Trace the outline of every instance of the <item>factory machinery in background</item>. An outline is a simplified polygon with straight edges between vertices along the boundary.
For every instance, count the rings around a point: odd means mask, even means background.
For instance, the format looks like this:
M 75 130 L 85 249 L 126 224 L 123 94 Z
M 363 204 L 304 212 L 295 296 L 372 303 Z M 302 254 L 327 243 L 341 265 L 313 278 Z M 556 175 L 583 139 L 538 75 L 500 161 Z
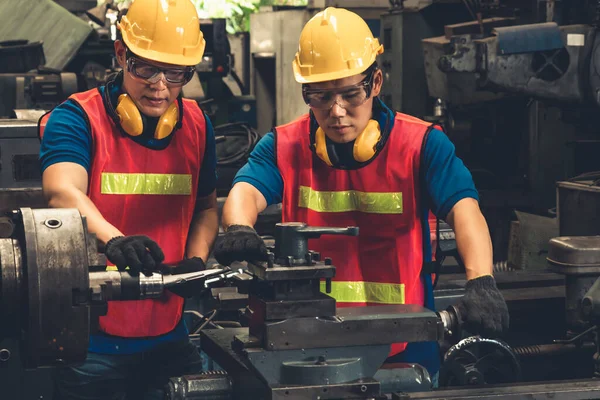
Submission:
M 490 228 L 494 249 L 494 261 L 499 269 L 522 268 L 511 259 L 510 242 L 521 219 L 513 210 L 550 219 L 556 218 L 556 183 L 587 172 L 600 170 L 597 155 L 600 143 L 597 133 L 598 119 L 597 28 L 600 21 L 600 6 L 596 0 L 560 1 L 556 0 L 538 1 L 486 0 L 426 1 L 390 1 L 391 8 L 381 16 L 380 39 L 386 49 L 379 59 L 385 80 L 381 95 L 385 102 L 395 109 L 442 125 L 455 146 L 457 154 L 471 171 L 480 195 L 480 205 Z

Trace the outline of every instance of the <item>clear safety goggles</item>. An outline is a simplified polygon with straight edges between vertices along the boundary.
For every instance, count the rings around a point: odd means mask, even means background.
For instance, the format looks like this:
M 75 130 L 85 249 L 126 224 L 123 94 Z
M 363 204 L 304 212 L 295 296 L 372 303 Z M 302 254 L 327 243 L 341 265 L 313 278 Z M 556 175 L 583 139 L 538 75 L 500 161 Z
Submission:
M 139 59 L 134 56 L 128 50 L 127 59 L 127 69 L 129 73 L 135 77 L 152 84 L 159 82 L 163 76 L 169 86 L 181 86 L 190 81 L 193 76 L 195 67 L 191 66 L 176 68 L 162 68 Z
M 311 89 L 306 86 L 302 87 L 303 98 L 306 104 L 313 109 L 328 110 L 332 108 L 335 102 L 344 109 L 357 107 L 365 103 L 370 98 L 375 69 L 373 69 L 362 81 L 356 84 L 340 88 L 332 89 Z

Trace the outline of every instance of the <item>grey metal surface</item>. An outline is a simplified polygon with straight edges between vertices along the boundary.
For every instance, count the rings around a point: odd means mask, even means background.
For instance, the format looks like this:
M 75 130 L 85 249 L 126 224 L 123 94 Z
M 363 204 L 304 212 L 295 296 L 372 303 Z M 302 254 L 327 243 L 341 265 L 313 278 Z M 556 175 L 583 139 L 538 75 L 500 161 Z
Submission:
M 259 279 L 267 281 L 282 281 L 293 280 L 312 279 L 331 278 L 335 276 L 335 267 L 331 265 L 327 265 L 323 262 L 319 262 L 314 265 L 306 266 L 296 266 L 292 268 L 285 266 L 280 266 L 276 264 L 272 267 L 270 267 L 265 263 L 248 263 L 248 270 Z
M 23 277 L 22 274 L 22 259 L 20 249 L 16 240 L 8 238 L 9 239 L 0 239 L 0 261 L 1 265 L 0 278 L 0 297 L 1 301 L 0 306 L 0 317 L 3 322 L 0 329 L 0 337 L 6 336 L 10 337 L 20 333 L 20 319 L 23 317 L 21 311 Z
M 557 213 L 559 225 L 559 234 L 562 236 L 587 236 L 600 235 L 600 187 L 596 185 L 594 177 L 591 176 L 587 178 L 583 177 L 579 179 L 575 178 L 571 181 L 562 181 L 556 183 L 556 193 Z
M 46 207 L 47 203 L 44 199 L 41 187 L 24 188 L 0 188 L 0 211 L 3 212 L 10 211 L 21 207 L 40 208 Z
M 483 39 L 480 44 L 485 45 L 485 52 L 488 58 L 486 67 L 481 66 L 481 72 L 485 71 L 486 85 L 494 85 L 504 90 L 517 92 L 543 98 L 548 98 L 565 101 L 583 102 L 586 98 L 588 89 L 584 83 L 588 78 L 581 74 L 589 60 L 594 33 L 591 27 L 582 25 L 560 26 L 562 40 L 566 43 L 570 35 L 581 35 L 586 38 L 587 46 L 566 46 L 560 49 L 543 52 L 536 52 L 517 54 L 501 55 L 498 41 L 494 38 Z
M 578 400 L 600 398 L 600 381 L 589 379 L 587 380 L 581 380 L 546 382 L 541 382 L 522 384 L 490 385 L 485 387 L 464 388 L 460 388 L 448 390 L 438 390 L 429 392 L 409 393 L 397 393 L 392 396 L 392 400 L 418 400 L 475 399 L 530 400 L 540 400 L 544 399 L 563 400 Z
M 344 383 L 359 379 L 372 377 L 388 356 L 390 347 L 386 345 L 372 346 L 366 345 L 342 348 L 309 348 L 298 350 L 268 351 L 261 349 L 248 349 L 244 352 L 253 367 L 271 387 L 285 385 L 320 385 Z
M 506 54 L 502 54 L 501 44 L 497 36 L 481 38 L 470 35 L 460 35 L 453 37 L 450 41 L 453 45 L 448 45 L 448 38 L 439 38 L 423 41 L 430 54 L 426 59 L 426 69 L 429 69 L 428 80 L 431 76 L 430 90 L 435 89 L 431 94 L 450 101 L 458 95 L 451 90 L 440 76 L 441 73 L 453 74 L 460 73 L 474 84 L 476 89 L 519 93 L 541 98 L 581 103 L 587 101 L 589 91 L 587 69 L 594 42 L 595 32 L 591 26 L 582 25 L 559 26 L 561 41 L 568 44 L 573 36 L 581 37 L 584 45 L 571 45 L 544 51 L 533 50 L 524 53 L 516 52 L 517 46 Z M 538 29 L 529 24 L 520 27 L 500 28 L 496 29 L 520 30 L 521 34 L 531 30 L 533 37 L 539 33 Z M 472 91 L 467 90 L 464 98 L 459 96 L 459 100 L 468 101 Z M 542 32 L 554 38 L 554 33 Z M 439 66 L 441 70 L 436 70 L 434 66 Z M 439 58 L 440 51 L 445 54 Z M 458 89 L 459 94 L 465 89 Z
M 304 400 L 308 399 L 323 400 L 356 399 L 356 400 L 371 399 L 383 399 L 380 395 L 380 383 L 372 379 L 362 379 L 355 382 L 347 382 L 338 384 L 297 386 L 287 386 L 271 388 L 271 394 L 270 399 L 275 400 Z
M 0 189 L 11 188 L 41 187 L 41 175 L 39 163 L 39 148 L 40 144 L 37 135 L 37 121 L 29 120 L 22 120 L 0 119 Z M 17 208 L 28 204 L 14 204 Z M 2 201 L 2 207 L 6 206 Z
M 600 275 L 600 236 L 563 236 L 550 239 L 548 261 L 553 266 L 553 270 L 566 274 L 591 274 Z
M 72 14 L 66 9 L 50 0 L 2 0 L 0 4 L 0 37 L 4 40 L 10 40 L 25 39 L 31 41 L 42 41 L 46 58 L 46 67 L 62 70 L 74 56 L 92 31 L 92 27 L 84 21 Z
M 336 302 L 332 297 L 319 293 L 315 298 L 307 299 L 285 299 L 273 301 L 267 301 L 256 296 L 249 296 L 249 306 L 252 311 L 262 316 L 264 320 L 279 320 L 288 318 L 309 317 L 323 317 L 334 316 L 336 313 Z
M 25 208 L 20 210 L 23 230 L 20 234 L 25 248 L 27 296 L 29 300 L 27 314 L 28 321 L 25 328 L 24 347 L 27 351 L 24 361 L 26 366 L 33 367 L 83 361 L 87 354 L 90 315 L 87 303 L 89 284 L 87 249 L 87 232 L 84 228 L 81 215 L 74 209 L 46 209 L 34 210 Z
M 386 344 L 398 342 L 412 342 L 435 341 L 441 338 L 443 334 L 443 327 L 435 313 L 422 307 L 414 305 L 386 305 L 369 307 L 354 307 L 338 309 L 336 317 L 328 318 L 296 318 L 277 322 L 265 323 L 263 335 L 265 348 L 271 350 L 297 349 L 335 347 Z
M 581 306 L 582 301 L 599 276 L 581 275 L 567 275 L 565 283 L 565 313 L 566 313 L 565 317 L 568 327 L 574 331 L 579 332 L 585 329 L 589 326 L 588 319 L 584 314 L 584 310 Z
M 498 37 L 498 54 L 506 55 L 511 54 L 542 51 L 557 49 L 564 47 L 564 42 L 557 24 L 553 22 L 525 25 L 510 27 L 496 27 L 493 32 Z
M 228 400 L 232 398 L 232 382 L 230 377 L 223 371 L 216 371 L 213 373 L 207 373 L 196 375 L 188 375 L 180 377 L 175 377 L 170 379 L 166 390 L 166 399 L 171 400 Z
M 378 370 L 375 374 L 373 378 L 379 382 L 381 393 L 387 394 L 400 391 L 405 392 L 414 392 L 431 390 L 432 386 L 432 380 L 426 368 L 418 364 L 395 364 L 393 368 L 383 368 Z
M 235 336 L 247 335 L 249 328 L 226 328 L 222 329 L 205 329 L 200 332 L 201 338 L 201 347 L 204 352 L 220 366 L 225 369 L 232 378 L 234 382 L 234 398 L 245 399 L 250 393 L 257 398 L 266 399 L 270 397 L 270 391 L 264 381 L 259 379 L 246 358 L 242 355 L 232 349 L 232 343 Z
M 547 269 L 547 264 L 546 256 L 549 250 L 549 240 L 558 236 L 558 222 L 556 218 L 551 218 L 527 213 L 518 211 L 515 211 L 519 223 L 518 238 L 518 244 L 520 251 L 518 260 L 508 260 L 515 267 L 521 269 Z
M 439 62 L 443 57 L 453 53 L 451 40 L 443 36 L 436 37 L 424 39 L 422 42 L 426 80 L 429 95 L 433 97 L 442 99 L 456 105 L 473 104 L 505 97 L 507 94 L 479 90 L 478 85 L 478 75 L 472 74 L 450 71 L 452 72 L 443 72 L 439 67 Z M 460 37 L 459 42 L 464 39 L 464 43 L 461 43 L 461 47 L 466 47 L 471 53 L 476 50 L 469 37 Z

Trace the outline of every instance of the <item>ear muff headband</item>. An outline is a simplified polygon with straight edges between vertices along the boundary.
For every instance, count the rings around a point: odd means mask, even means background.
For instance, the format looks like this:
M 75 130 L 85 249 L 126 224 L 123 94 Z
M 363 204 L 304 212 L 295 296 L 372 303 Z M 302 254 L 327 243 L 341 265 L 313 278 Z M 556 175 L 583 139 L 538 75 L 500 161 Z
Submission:
M 364 130 L 358 136 L 355 141 L 353 148 L 353 156 L 356 161 L 360 163 L 366 162 L 372 159 L 377 152 L 377 146 L 382 137 L 380 125 L 377 120 L 370 120 Z M 314 150 L 317 156 L 329 166 L 334 166 L 328 152 L 325 133 L 321 127 L 318 127 L 315 133 L 315 137 Z
M 121 94 L 118 99 L 116 108 L 113 107 L 110 97 L 111 86 L 115 84 L 117 80 L 122 79 L 121 73 L 107 83 L 104 92 L 104 101 L 106 109 L 113 120 L 125 133 L 131 136 L 140 136 L 144 131 L 145 127 L 144 118 L 131 98 L 128 94 Z M 181 127 L 183 112 L 183 103 L 180 95 L 175 103 L 174 101 L 160 117 L 155 129 L 154 134 L 154 139 L 164 139 Z

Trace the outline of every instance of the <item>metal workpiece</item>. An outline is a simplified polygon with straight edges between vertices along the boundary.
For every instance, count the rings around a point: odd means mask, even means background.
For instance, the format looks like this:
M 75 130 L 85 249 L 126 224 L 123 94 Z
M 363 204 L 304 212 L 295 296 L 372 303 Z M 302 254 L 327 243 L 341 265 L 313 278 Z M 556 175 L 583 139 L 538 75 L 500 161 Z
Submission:
M 225 371 L 210 371 L 205 373 L 196 375 L 188 375 L 171 378 L 165 389 L 165 400 L 228 400 L 232 399 L 232 383 L 231 379 Z
M 600 381 L 587 379 L 589 380 L 577 380 L 546 382 L 492 385 L 480 387 L 448 389 L 444 390 L 427 391 L 412 393 L 406 393 L 402 392 L 393 394 L 392 400 L 440 400 L 463 399 L 482 400 L 486 399 L 511 400 L 540 400 L 544 399 L 561 400 L 574 400 L 595 399 L 600 398 Z
M 278 350 L 335 347 L 388 344 L 400 342 L 416 342 L 437 341 L 443 337 L 443 327 L 436 313 L 417 305 L 381 305 L 383 306 L 339 308 L 336 316 L 332 317 L 295 318 L 271 322 L 265 322 L 262 328 L 262 344 L 266 350 Z
M 155 273 L 149 276 L 142 274 L 136 275 L 132 275 L 128 272 L 112 271 L 98 271 L 89 273 L 90 281 L 91 301 L 95 303 L 103 303 L 108 301 L 137 300 L 162 297 L 164 289 L 163 279 L 161 274 Z
M 91 297 L 92 301 L 97 302 L 135 300 L 141 300 L 161 297 L 166 289 L 173 286 L 182 285 L 198 280 L 205 280 L 205 284 L 208 277 L 226 278 L 227 273 L 225 269 L 210 269 L 202 271 L 192 272 L 184 274 L 174 275 L 164 275 L 156 272 L 148 275 L 141 273 L 132 275 L 127 271 L 97 271 L 89 273 Z
M 438 314 L 442 324 L 445 338 L 453 338 L 455 339 L 461 337 L 461 330 L 462 322 L 459 309 L 456 305 L 451 305 L 445 310 L 441 310 Z
M 315 258 L 319 259 L 315 252 L 310 252 L 308 248 L 308 239 L 315 239 L 325 234 L 330 235 L 337 235 L 358 236 L 359 232 L 359 227 L 353 227 L 340 228 L 332 227 L 309 227 L 306 223 L 289 222 L 276 224 L 274 236 L 275 240 L 275 256 L 274 263 L 290 267 L 308 265 L 314 264 Z

